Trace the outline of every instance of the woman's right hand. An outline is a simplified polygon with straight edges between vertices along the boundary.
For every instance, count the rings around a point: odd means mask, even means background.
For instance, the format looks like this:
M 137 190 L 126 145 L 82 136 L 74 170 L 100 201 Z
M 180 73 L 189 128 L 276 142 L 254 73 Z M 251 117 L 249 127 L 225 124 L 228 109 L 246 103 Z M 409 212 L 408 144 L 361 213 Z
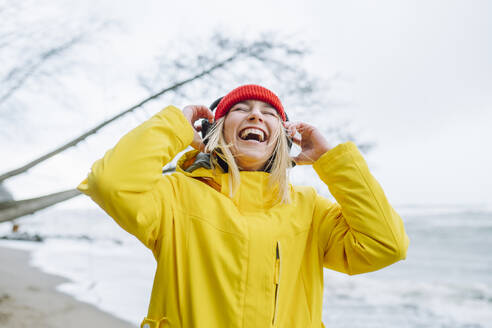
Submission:
M 194 125 L 196 121 L 202 118 L 208 119 L 211 124 L 214 120 L 214 116 L 211 110 L 207 107 L 203 105 L 188 105 L 183 108 L 183 113 L 190 123 L 193 129 L 194 133 L 194 137 L 191 146 L 196 149 L 200 151 L 204 150 L 205 146 L 201 137 L 198 132 L 201 131 L 201 125 L 196 127 Z

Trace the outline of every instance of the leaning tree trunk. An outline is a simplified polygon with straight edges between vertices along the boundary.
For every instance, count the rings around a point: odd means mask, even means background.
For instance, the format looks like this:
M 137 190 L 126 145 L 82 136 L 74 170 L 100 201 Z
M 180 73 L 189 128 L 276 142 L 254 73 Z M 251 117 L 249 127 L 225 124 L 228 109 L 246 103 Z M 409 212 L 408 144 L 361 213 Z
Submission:
M 66 200 L 70 199 L 82 193 L 75 189 L 71 189 L 64 191 L 55 193 L 39 197 L 17 201 L 13 200 L 0 203 L 0 223 L 2 222 L 9 221 L 14 219 L 25 215 L 32 214 L 37 211 L 53 205 Z

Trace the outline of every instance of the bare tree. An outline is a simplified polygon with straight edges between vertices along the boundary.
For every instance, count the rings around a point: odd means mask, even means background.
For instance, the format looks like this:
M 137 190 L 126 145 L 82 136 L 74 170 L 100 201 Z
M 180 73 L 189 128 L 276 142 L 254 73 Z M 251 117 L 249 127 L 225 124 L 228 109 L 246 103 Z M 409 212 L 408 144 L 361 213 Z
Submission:
M 251 41 L 227 38 L 220 34 L 214 34 L 210 41 L 211 49 L 210 53 L 187 55 L 187 52 L 180 52 L 177 59 L 173 59 L 168 62 L 162 61 L 159 66 L 158 74 L 150 80 L 142 75 L 140 79 L 141 85 L 147 89 L 151 95 L 127 109 L 97 125 L 86 132 L 61 146 L 20 167 L 0 175 L 0 182 L 22 173 L 67 149 L 76 145 L 105 126 L 151 101 L 169 92 L 173 92 L 182 97 L 190 97 L 191 90 L 209 93 L 215 89 L 227 90 L 227 87 L 221 87 L 222 84 L 235 85 L 243 81 L 253 79 L 258 80 L 258 76 L 254 77 L 247 73 L 238 73 L 242 68 L 249 72 L 253 71 L 268 73 L 277 80 L 276 83 L 280 86 L 285 86 L 284 93 L 297 99 L 306 99 L 303 104 L 307 102 L 311 108 L 321 104 L 321 100 L 311 96 L 316 89 L 316 81 L 301 67 L 295 67 L 291 62 L 306 54 L 306 49 L 284 42 L 279 42 L 272 39 L 263 39 Z M 170 85 L 160 90 L 156 90 L 155 86 L 164 84 Z M 256 73 L 263 79 L 272 79 L 268 75 Z M 184 79 L 178 80 L 179 76 Z
M 244 83 L 253 82 L 272 86 L 289 107 L 308 106 L 312 114 L 330 107 L 326 100 L 319 93 L 328 89 L 323 89 L 323 82 L 311 75 L 299 64 L 308 53 L 308 49 L 300 43 L 290 41 L 277 37 L 272 33 L 252 39 L 226 37 L 223 33 L 215 33 L 210 39 L 206 40 L 205 45 L 197 50 L 197 41 L 193 41 L 192 51 L 181 46 L 181 51 L 173 52 L 174 56 L 169 56 L 169 52 L 158 59 L 156 66 L 151 73 L 142 73 L 138 78 L 140 85 L 148 91 L 149 96 L 85 132 L 66 143 L 18 168 L 0 175 L 0 183 L 6 179 L 25 172 L 31 168 L 75 145 L 114 121 L 139 108 L 148 102 L 168 93 L 173 93 L 175 97 L 181 100 L 203 97 L 211 99 L 222 95 L 233 86 Z M 12 200 L 0 205 L 0 222 L 13 219 L 76 196 L 80 193 L 74 189 L 27 200 L 16 201 Z M 173 171 L 174 167 L 166 167 L 165 172 Z M 337 128 L 330 133 L 342 133 Z

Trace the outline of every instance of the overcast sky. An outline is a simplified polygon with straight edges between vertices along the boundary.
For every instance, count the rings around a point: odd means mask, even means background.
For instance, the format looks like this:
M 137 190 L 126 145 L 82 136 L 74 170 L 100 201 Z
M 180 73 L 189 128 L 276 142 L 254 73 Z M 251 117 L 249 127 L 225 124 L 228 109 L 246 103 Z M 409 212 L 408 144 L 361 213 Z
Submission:
M 237 33 L 269 30 L 291 33 L 308 44 L 314 50 L 308 64 L 313 73 L 328 77 L 338 74 L 340 81 L 332 91 L 332 96 L 347 104 L 341 111 L 363 137 L 378 145 L 367 157 L 370 167 L 392 201 L 397 204 L 492 204 L 492 151 L 489 145 L 492 140 L 492 1 L 455 1 L 276 1 L 210 1 L 91 1 L 75 3 L 65 1 L 59 12 L 74 16 L 90 12 L 119 21 L 126 32 L 113 40 L 123 56 L 113 59 L 130 70 L 140 62 L 149 60 L 165 39 L 176 40 L 197 36 L 205 36 L 218 28 Z M 28 180 L 43 180 L 35 175 L 52 177 L 39 170 L 8 182 L 8 186 L 20 197 L 43 192 L 41 187 L 28 187 Z M 103 105 L 112 107 L 114 112 L 134 102 L 135 95 L 128 94 L 112 103 L 107 99 Z M 81 169 L 75 169 L 72 175 L 64 179 L 66 188 L 79 180 Z M 104 85 L 109 88 L 113 80 L 122 76 L 107 74 L 104 78 Z M 44 170 L 64 169 L 56 164 L 45 164 Z M 110 65 L 112 60 L 101 56 L 104 65 Z M 92 122 L 89 117 L 86 122 L 88 128 Z M 78 168 L 79 162 L 69 164 Z M 14 159 L 8 167 L 16 164 Z

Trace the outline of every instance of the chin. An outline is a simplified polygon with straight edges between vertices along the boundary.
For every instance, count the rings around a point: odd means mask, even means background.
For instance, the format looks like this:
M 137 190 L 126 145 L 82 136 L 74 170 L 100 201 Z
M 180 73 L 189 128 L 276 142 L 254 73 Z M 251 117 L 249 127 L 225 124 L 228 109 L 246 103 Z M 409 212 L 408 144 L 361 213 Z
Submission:
M 245 142 L 241 140 L 237 140 L 234 148 L 233 149 L 233 154 L 239 167 L 243 170 L 261 170 L 266 164 L 268 160 L 273 152 L 273 146 L 266 143 Z

